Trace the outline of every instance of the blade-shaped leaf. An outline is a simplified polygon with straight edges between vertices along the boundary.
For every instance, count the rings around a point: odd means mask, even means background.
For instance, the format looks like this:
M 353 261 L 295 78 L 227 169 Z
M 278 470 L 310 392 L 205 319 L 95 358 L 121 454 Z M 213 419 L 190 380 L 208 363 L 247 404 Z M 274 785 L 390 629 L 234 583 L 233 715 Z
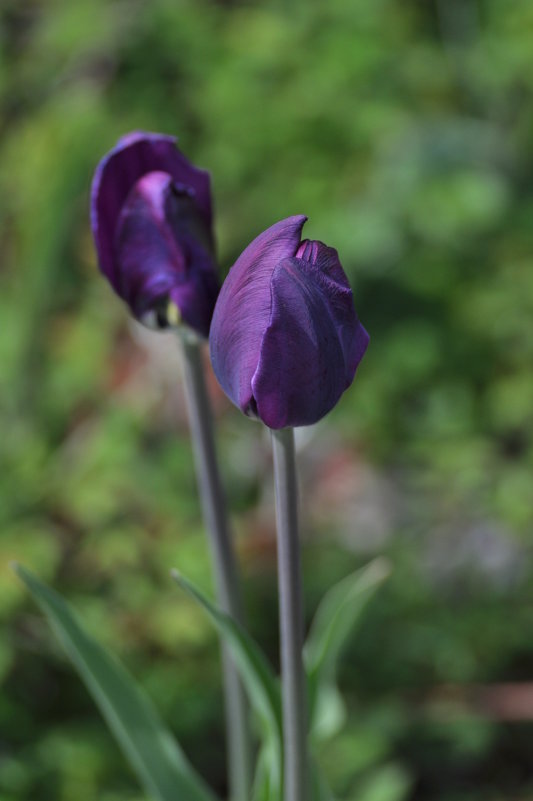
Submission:
M 274 757 L 271 752 L 271 748 L 267 742 L 261 746 L 257 759 L 257 762 L 252 793 L 252 801 L 279 801 L 280 797 L 279 787 L 273 786 L 271 765 Z
M 312 734 L 314 742 L 323 742 L 330 739 L 341 730 L 346 720 L 347 715 L 345 703 L 339 690 L 333 682 L 324 682 L 319 685 L 314 702 L 312 721 Z
M 310 709 L 312 725 L 317 707 L 317 696 L 321 688 L 330 688 L 333 682 L 339 655 L 367 602 L 390 572 L 389 562 L 380 557 L 364 568 L 346 577 L 328 591 L 319 606 L 312 624 L 304 649 L 304 657 L 309 683 Z
M 80 675 L 146 792 L 157 801 L 215 801 L 215 797 L 199 776 L 195 773 L 170 732 L 160 720 L 151 702 L 122 665 L 86 633 L 75 615 L 60 595 L 37 579 L 31 572 L 18 565 L 13 567 L 42 610 Z
M 181 588 L 202 607 L 217 629 L 230 651 L 237 669 L 249 696 L 251 704 L 260 719 L 265 739 L 265 750 L 262 765 L 264 770 L 267 760 L 270 774 L 267 779 L 268 795 L 263 797 L 276 800 L 280 798 L 282 766 L 282 727 L 280 694 L 278 681 L 259 646 L 240 625 L 206 598 L 200 590 L 176 570 L 171 570 L 172 576 Z
M 261 718 L 277 736 L 281 736 L 281 706 L 278 682 L 270 666 L 258 645 L 244 629 L 227 614 L 223 612 L 210 601 L 206 597 L 196 586 L 177 571 L 173 570 L 172 576 L 182 589 L 204 609 L 230 649 L 233 659 L 250 696 L 250 700 Z

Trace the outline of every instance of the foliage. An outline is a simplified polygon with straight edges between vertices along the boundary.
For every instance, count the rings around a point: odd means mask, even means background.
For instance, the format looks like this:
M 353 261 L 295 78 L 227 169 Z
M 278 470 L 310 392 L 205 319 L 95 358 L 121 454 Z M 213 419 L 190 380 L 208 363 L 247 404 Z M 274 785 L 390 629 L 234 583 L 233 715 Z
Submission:
M 306 235 L 335 245 L 356 290 L 357 307 L 372 341 L 353 388 L 302 450 L 305 508 L 307 608 L 311 611 L 327 587 L 365 562 L 360 551 L 387 552 L 395 568 L 391 579 L 365 612 L 358 634 L 340 667 L 339 680 L 349 699 L 350 724 L 322 753 L 323 768 L 338 790 L 365 799 L 510 799 L 530 796 L 531 725 L 478 718 L 446 701 L 444 715 L 427 706 L 437 685 L 531 679 L 531 569 L 525 537 L 531 529 L 533 238 L 533 13 L 530 0 L 427 0 L 376 0 L 248 4 L 159 0 L 4 0 L 0 9 L 0 242 L 0 410 L 3 438 L 0 454 L 0 678 L 0 796 L 2 800 L 133 801 L 140 795 L 104 728 L 7 567 L 16 558 L 72 599 L 92 631 L 124 659 L 153 698 L 199 772 L 221 793 L 225 785 L 216 640 L 201 613 L 175 594 L 167 570 L 174 564 L 204 588 L 210 583 L 172 342 L 140 335 L 98 274 L 87 221 L 88 190 L 94 164 L 124 131 L 135 127 L 177 133 L 186 155 L 213 172 L 220 260 L 224 271 L 253 235 L 290 213 L 309 214 Z M 228 491 L 237 518 L 252 630 L 276 662 L 274 568 L 270 523 L 261 513 L 261 482 L 269 467 L 259 434 L 217 396 Z M 345 455 L 358 468 L 357 503 L 338 495 L 346 479 Z M 368 475 L 376 477 L 380 503 L 369 504 L 363 489 Z M 334 489 L 315 464 L 325 456 L 339 481 Z
M 47 618 L 52 628 L 68 654 L 134 771 L 147 794 L 156 801 L 174 801 L 177 797 L 194 801 L 214 801 L 214 797 L 191 768 L 175 740 L 159 719 L 154 708 L 120 663 L 87 634 L 73 612 L 58 594 L 21 566 L 15 566 L 15 570 Z

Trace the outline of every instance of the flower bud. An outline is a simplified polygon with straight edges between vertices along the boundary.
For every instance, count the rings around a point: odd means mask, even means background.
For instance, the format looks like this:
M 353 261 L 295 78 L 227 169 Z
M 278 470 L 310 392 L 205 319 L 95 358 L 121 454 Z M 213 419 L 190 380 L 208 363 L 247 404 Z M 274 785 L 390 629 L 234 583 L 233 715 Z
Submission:
M 355 311 L 352 292 L 335 250 L 318 241 L 299 240 L 306 216 L 294 216 L 277 223 L 258 236 L 243 252 L 231 269 L 222 287 L 215 307 L 210 334 L 211 359 L 216 376 L 227 395 L 246 414 L 259 418 L 272 429 L 313 424 L 330 411 L 353 380 L 356 369 L 364 354 L 369 338 Z
M 193 166 L 178 150 L 173 137 L 157 134 L 135 132 L 121 138 L 114 149 L 103 158 L 96 169 L 91 189 L 91 222 L 101 271 L 138 320 L 152 328 L 165 328 L 183 323 L 201 335 L 207 336 L 219 287 L 214 263 L 210 182 L 208 173 Z

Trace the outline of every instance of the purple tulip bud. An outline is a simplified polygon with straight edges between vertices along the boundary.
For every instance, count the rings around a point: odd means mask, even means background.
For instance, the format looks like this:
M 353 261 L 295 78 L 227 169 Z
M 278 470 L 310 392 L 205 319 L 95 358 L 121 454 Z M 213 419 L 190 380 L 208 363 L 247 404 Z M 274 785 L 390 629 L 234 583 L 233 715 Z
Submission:
M 293 216 L 277 223 L 258 236 L 243 252 L 229 272 L 216 304 L 210 334 L 211 359 L 216 376 L 227 395 L 245 414 L 258 417 L 269 427 L 275 429 L 313 424 L 330 411 L 353 380 L 356 369 L 365 352 L 369 339 L 355 312 L 352 292 L 335 250 L 318 241 L 300 241 L 301 231 L 307 217 Z
M 207 337 L 219 286 L 214 263 L 210 185 L 208 173 L 193 166 L 177 149 L 175 137 L 135 131 L 123 137 L 99 164 L 94 175 L 91 192 L 91 222 L 101 270 L 118 294 L 129 306 L 134 316 L 149 327 L 164 328 L 183 322 L 198 333 Z

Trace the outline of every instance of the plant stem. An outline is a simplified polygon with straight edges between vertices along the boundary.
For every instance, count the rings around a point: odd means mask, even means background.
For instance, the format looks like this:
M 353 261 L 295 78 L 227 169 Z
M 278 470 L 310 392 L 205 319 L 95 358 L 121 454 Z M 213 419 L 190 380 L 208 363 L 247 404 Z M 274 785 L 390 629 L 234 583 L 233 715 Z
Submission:
M 284 752 L 284 801 L 307 801 L 308 783 L 306 686 L 302 656 L 303 640 L 303 613 L 301 571 L 298 533 L 296 469 L 293 430 L 289 428 L 272 432 L 277 524 L 280 632 Z
M 209 536 L 209 542 L 219 606 L 238 622 L 243 623 L 243 608 L 237 572 L 237 565 L 228 523 L 225 500 L 217 462 L 210 404 L 205 381 L 200 341 L 182 335 L 183 364 L 186 394 L 198 482 L 205 521 Z M 233 801 L 251 801 L 251 736 L 248 717 L 248 707 L 240 679 L 227 649 L 222 643 L 222 658 L 230 791 Z

